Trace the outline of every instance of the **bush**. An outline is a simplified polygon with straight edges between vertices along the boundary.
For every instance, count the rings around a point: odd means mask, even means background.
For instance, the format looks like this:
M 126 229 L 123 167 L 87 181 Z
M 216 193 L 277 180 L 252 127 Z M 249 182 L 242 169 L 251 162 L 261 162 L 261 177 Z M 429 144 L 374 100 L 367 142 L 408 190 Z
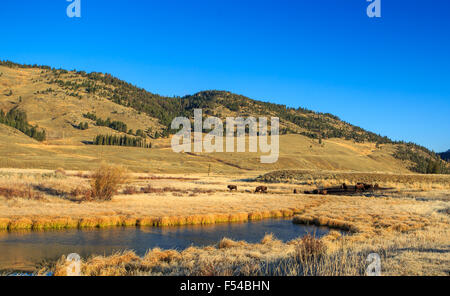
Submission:
M 55 169 L 55 176 L 67 176 L 67 175 L 64 169 L 60 168 L 59 167 L 56 171 Z
M 22 188 L 19 188 L 19 184 L 15 186 L 11 187 L 0 187 L 0 196 L 4 197 L 8 200 L 15 198 L 20 198 L 24 199 L 41 201 L 45 199 L 42 193 L 34 191 L 31 186 L 26 186 Z
M 90 196 L 86 196 L 85 199 L 105 201 L 111 200 L 113 196 L 117 193 L 121 185 L 126 182 L 128 175 L 126 170 L 122 167 L 102 165 L 98 170 L 94 172 L 92 177 L 91 184 L 91 189 Z
M 313 236 L 312 236 L 308 234 L 302 238 L 296 249 L 297 260 L 300 262 L 304 262 L 305 260 L 312 259 L 316 259 L 325 254 L 326 250 L 326 246 L 323 243 L 323 242 Z
M 128 186 L 123 190 L 123 194 L 128 195 L 132 195 L 137 194 L 140 192 L 135 188 L 137 187 L 132 186 Z

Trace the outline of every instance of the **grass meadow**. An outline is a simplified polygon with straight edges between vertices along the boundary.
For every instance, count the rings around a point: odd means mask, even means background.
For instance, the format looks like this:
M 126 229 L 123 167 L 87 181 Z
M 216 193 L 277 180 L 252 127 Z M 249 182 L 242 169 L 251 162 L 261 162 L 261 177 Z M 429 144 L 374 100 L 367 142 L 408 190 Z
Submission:
M 250 175 L 232 178 L 222 175 L 197 173 L 188 175 L 133 173 L 127 173 L 126 182 L 122 182 L 110 200 L 85 199 L 85 192 L 92 189 L 95 172 L 86 171 L 1 169 L 0 174 L 0 231 L 38 231 L 48 229 L 156 226 L 156 227 L 235 222 L 278 217 L 292 217 L 294 223 L 327 226 L 336 230 L 347 230 L 350 234 L 342 236 L 339 231 L 332 231 L 317 243 L 322 247 L 305 247 L 306 242 L 300 239 L 284 243 L 269 235 L 257 244 L 233 241 L 225 238 L 216 245 L 202 248 L 191 247 L 183 251 L 153 249 L 142 258 L 127 250 L 109 257 L 97 256 L 83 259 L 82 269 L 84 275 L 338 275 L 364 275 L 367 254 L 375 252 L 382 256 L 384 275 L 448 275 L 450 268 L 449 251 L 450 241 L 449 225 L 450 193 L 444 176 L 424 177 L 410 175 L 401 182 L 393 177 L 384 183 L 376 173 L 372 178 L 383 185 L 393 186 L 390 190 L 377 194 L 354 196 L 322 196 L 293 194 L 294 189 L 310 189 L 329 179 L 319 175 L 314 182 L 263 183 L 258 176 Z M 52 271 L 59 275 L 64 275 L 66 261 L 62 257 L 59 261 L 36 272 Z M 269 189 L 269 194 L 254 194 L 254 188 L 265 184 Z M 352 173 L 347 171 L 345 178 L 337 175 L 336 182 L 350 179 Z M 229 192 L 227 188 L 229 184 L 238 185 L 238 191 Z

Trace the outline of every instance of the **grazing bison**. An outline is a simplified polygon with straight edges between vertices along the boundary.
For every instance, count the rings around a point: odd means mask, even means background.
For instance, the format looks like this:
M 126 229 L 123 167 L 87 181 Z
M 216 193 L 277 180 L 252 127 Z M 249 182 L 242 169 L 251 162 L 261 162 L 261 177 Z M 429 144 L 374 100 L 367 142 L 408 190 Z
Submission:
M 369 184 L 364 184 L 364 188 L 365 190 L 369 190 L 373 189 L 373 185 Z
M 360 183 L 357 183 L 355 186 L 355 191 L 365 191 L 365 187 L 364 184 Z
M 294 189 L 293 193 L 296 194 L 298 193 L 297 189 Z
M 340 188 L 344 190 L 348 190 L 348 185 L 347 187 L 346 183 L 343 183 Z
M 237 186 L 235 185 L 228 185 L 228 189 L 231 191 L 235 190 L 236 192 L 237 190 Z
M 268 192 L 268 188 L 265 186 L 259 186 L 257 187 L 256 188 L 255 193 L 266 193 Z
M 364 191 L 373 190 L 374 188 L 378 189 L 378 185 L 375 186 L 371 184 L 361 183 L 357 183 L 355 187 L 355 191 Z
M 311 192 L 312 191 L 304 191 L 305 194 L 323 195 L 327 195 L 328 193 L 328 191 L 324 189 L 323 190 L 321 189 L 316 189 Z

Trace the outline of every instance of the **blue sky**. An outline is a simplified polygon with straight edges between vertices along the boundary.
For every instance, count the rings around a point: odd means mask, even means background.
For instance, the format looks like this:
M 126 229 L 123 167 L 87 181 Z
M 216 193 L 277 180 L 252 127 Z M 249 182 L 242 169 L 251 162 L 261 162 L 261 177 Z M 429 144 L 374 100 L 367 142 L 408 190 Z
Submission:
M 295 107 L 302 106 L 316 111 L 333 113 L 346 121 L 397 140 L 413 141 L 436 151 L 450 150 L 450 0 L 381 0 L 382 18 L 370 19 L 366 14 L 367 0 L 257 0 L 166 0 L 155 1 L 81 0 L 81 19 L 66 17 L 66 8 L 70 3 L 63 0 L 2 0 L 0 6 L 0 59 L 8 59 L 19 63 L 42 64 L 69 69 L 107 72 L 153 92 L 165 95 L 185 95 L 208 89 L 228 90 L 254 98 Z

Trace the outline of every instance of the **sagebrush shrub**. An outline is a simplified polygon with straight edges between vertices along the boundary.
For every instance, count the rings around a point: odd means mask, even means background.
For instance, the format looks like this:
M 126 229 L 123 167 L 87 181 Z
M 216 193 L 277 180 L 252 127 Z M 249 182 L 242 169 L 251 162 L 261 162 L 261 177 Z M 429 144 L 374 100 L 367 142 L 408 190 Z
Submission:
M 91 187 L 89 199 L 94 200 L 106 201 L 111 200 L 113 196 L 117 193 L 121 185 L 127 181 L 128 175 L 127 171 L 123 167 L 115 166 L 111 166 L 103 165 L 93 173 L 91 183 Z M 88 196 L 85 197 L 88 199 Z
M 326 247 L 322 241 L 309 234 L 305 236 L 301 239 L 301 240 L 297 247 L 297 258 L 300 262 L 301 261 L 307 260 L 312 258 L 314 259 L 319 257 L 325 254 L 326 250 Z

